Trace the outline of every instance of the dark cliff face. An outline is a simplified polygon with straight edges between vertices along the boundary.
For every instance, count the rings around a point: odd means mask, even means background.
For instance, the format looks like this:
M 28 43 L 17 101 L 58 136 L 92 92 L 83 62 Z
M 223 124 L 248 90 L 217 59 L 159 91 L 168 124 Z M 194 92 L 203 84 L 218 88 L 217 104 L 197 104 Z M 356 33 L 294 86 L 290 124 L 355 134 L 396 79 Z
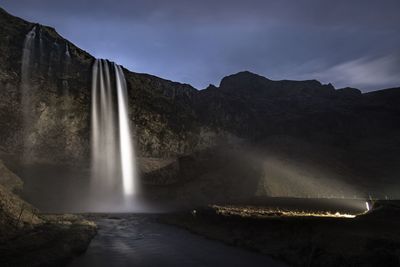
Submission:
M 0 131 L 1 142 L 0 147 L 3 152 L 21 156 L 23 146 L 31 162 L 75 163 L 85 161 L 89 158 L 90 134 L 91 74 L 94 58 L 57 34 L 52 28 L 27 22 L 8 14 L 4 10 L 0 10 L 0 50 L 0 77 L 1 91 L 0 120 L 4 126 Z M 191 99 L 196 90 L 191 86 L 165 80 L 151 75 L 134 73 L 124 69 L 129 91 L 130 116 L 136 128 L 136 140 L 141 156 L 174 156 L 190 152 L 197 143 L 199 129 L 191 103 Z M 24 123 L 21 91 L 21 68 L 25 36 L 35 27 L 35 46 L 29 68 L 30 123 Z M 29 124 L 28 130 L 23 129 Z
M 355 88 L 335 89 L 331 84 L 325 85 L 315 80 L 301 81 L 274 81 L 247 71 L 228 76 L 222 79 L 219 87 L 211 86 L 199 91 L 188 85 L 162 79 L 151 75 L 135 73 L 124 69 L 128 87 L 130 116 L 135 128 L 135 138 L 143 170 L 150 173 L 151 180 L 156 184 L 179 184 L 183 193 L 196 185 L 207 185 L 207 195 L 220 194 L 213 191 L 214 185 L 232 177 L 232 192 L 236 192 L 235 184 L 242 184 L 241 177 L 251 176 L 251 189 L 246 196 L 258 193 L 274 195 L 274 190 L 288 194 L 293 189 L 277 188 L 277 181 L 289 176 L 276 171 L 268 160 L 278 158 L 295 163 L 297 169 L 304 165 L 312 165 L 315 170 L 304 175 L 323 176 L 327 173 L 336 173 L 339 179 L 368 188 L 373 188 L 378 182 L 388 187 L 398 185 L 395 177 L 400 171 L 398 164 L 400 152 L 400 87 L 363 94 Z M 33 162 L 62 163 L 87 163 L 90 157 L 91 70 L 94 58 L 57 34 L 53 28 L 37 25 L 37 38 L 41 37 L 41 51 L 37 52 L 32 63 L 31 85 L 32 91 L 31 122 L 28 130 L 24 130 L 23 109 L 21 102 L 21 61 L 25 36 L 36 25 L 12 16 L 0 9 L 0 153 L 20 157 L 24 146 L 29 143 L 28 157 Z M 250 172 L 239 177 L 224 166 L 226 161 L 233 163 L 240 162 L 240 155 L 245 155 L 246 161 L 243 168 Z M 203 163 L 213 162 L 213 154 L 222 167 Z M 230 156 L 219 150 L 227 145 Z M 209 152 L 218 146 L 218 153 Z M 190 164 L 181 159 L 190 157 Z M 165 166 L 166 158 L 172 166 Z M 188 175 L 198 179 L 193 182 Z M 240 149 L 232 152 L 232 146 Z M 254 162 L 260 163 L 254 168 Z
M 400 148 L 400 115 L 399 111 L 400 95 L 400 88 L 389 89 L 363 94 L 358 89 L 346 88 L 335 90 L 332 85 L 323 85 L 317 81 L 274 81 L 249 72 L 241 72 L 224 78 L 219 87 L 211 86 L 198 93 L 194 103 L 201 124 L 218 129 L 223 129 L 244 140 L 259 151 L 258 158 L 267 158 L 264 163 L 269 166 L 266 171 L 272 173 L 274 168 L 268 162 L 272 158 L 284 159 L 284 164 L 274 162 L 282 169 L 277 173 L 260 175 L 268 180 L 267 191 L 284 182 L 289 175 L 282 170 L 295 168 L 293 179 L 297 179 L 296 183 L 288 182 L 294 188 L 307 180 L 300 172 L 305 171 L 308 177 L 317 176 L 321 178 L 334 176 L 340 181 L 344 181 L 348 185 L 343 185 L 339 191 L 343 192 L 350 185 L 364 188 L 360 191 L 379 192 L 394 192 L 399 186 L 395 177 L 400 170 L 398 165 Z M 324 191 L 321 180 L 316 181 L 321 183 L 320 192 Z M 294 189 L 284 189 L 288 192 Z M 274 182 L 273 179 L 282 179 Z
M 26 156 L 34 161 L 37 159 L 47 161 L 51 159 L 58 161 L 81 158 L 86 154 L 85 147 L 87 147 L 87 123 L 90 97 L 89 93 L 92 57 L 58 35 L 53 28 L 36 25 L 35 31 L 36 37 L 34 41 L 37 48 L 32 53 L 29 68 L 29 92 L 30 102 L 25 112 L 21 104 L 23 97 L 21 90 L 21 68 L 24 42 L 26 34 L 33 29 L 35 25 L 14 17 L 0 9 L 1 31 L 0 40 L 1 54 L 0 58 L 1 92 L 0 120 L 4 126 L 0 131 L 2 151 L 19 156 L 21 155 L 25 140 L 30 143 Z M 26 135 L 24 132 L 24 112 L 29 114 L 30 120 Z M 66 60 L 66 50 L 68 46 L 70 58 Z
M 247 72 L 241 72 L 224 78 L 219 88 L 211 86 L 204 90 L 199 92 L 195 102 L 196 109 L 202 124 L 227 130 L 239 136 L 258 143 L 270 135 L 286 135 L 306 139 L 311 141 L 334 145 L 347 145 L 360 139 L 378 133 L 391 133 L 397 129 L 396 123 L 398 114 L 396 110 L 387 110 L 385 101 L 394 102 L 399 99 L 397 94 L 392 97 L 384 90 L 371 94 L 362 94 L 358 89 L 348 88 L 336 90 L 331 84 L 323 85 L 319 82 L 314 80 L 306 81 L 273 81 L 258 75 Z M 379 103 L 373 103 L 374 98 L 381 99 Z M 381 118 L 384 112 L 386 117 Z M 376 127 L 371 127 L 372 123 Z
M 195 112 L 192 106 L 192 100 L 197 91 L 189 85 L 169 81 L 150 75 L 133 73 L 125 70 L 125 75 L 128 86 L 130 113 L 131 119 L 136 128 L 136 140 L 140 155 L 146 157 L 167 157 L 181 155 L 193 152 L 194 147 L 199 146 L 199 136 L 200 126 L 197 120 Z

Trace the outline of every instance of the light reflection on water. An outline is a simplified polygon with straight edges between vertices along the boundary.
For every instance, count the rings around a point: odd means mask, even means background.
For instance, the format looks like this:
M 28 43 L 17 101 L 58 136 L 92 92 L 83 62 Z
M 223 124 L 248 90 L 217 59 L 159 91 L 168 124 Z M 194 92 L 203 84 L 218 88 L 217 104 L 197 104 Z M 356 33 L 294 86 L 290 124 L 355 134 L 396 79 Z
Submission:
M 279 263 L 264 255 L 229 246 L 192 234 L 185 230 L 155 222 L 150 215 L 119 215 L 118 218 L 101 218 L 96 221 L 99 226 L 99 230 L 98 234 L 91 243 L 86 253 L 72 262 L 70 266 L 74 267 L 81 266 L 200 266 L 284 266 L 284 264 Z

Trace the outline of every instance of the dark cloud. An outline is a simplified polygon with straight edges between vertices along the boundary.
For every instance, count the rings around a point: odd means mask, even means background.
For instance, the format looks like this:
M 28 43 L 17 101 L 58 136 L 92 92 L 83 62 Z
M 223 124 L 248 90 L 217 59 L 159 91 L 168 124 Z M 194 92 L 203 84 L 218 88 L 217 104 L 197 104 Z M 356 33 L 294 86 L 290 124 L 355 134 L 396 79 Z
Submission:
M 306 79 L 317 78 L 324 82 L 333 82 L 336 87 L 348 86 L 359 87 L 365 91 L 400 85 L 400 27 L 400 2 L 396 0 L 354 0 L 350 1 L 306 0 L 299 1 L 287 0 L 271 1 L 263 0 L 243 1 L 231 0 L 215 1 L 161 0 L 133 1 L 127 0 L 113 1 L 95 0 L 65 1 L 43 0 L 3 0 L 1 5 L 10 12 L 25 19 L 53 26 L 65 37 L 97 57 L 109 58 L 125 66 L 133 71 L 150 73 L 166 78 L 192 84 L 200 89 L 211 83 L 218 83 L 223 76 L 246 69 L 274 79 Z

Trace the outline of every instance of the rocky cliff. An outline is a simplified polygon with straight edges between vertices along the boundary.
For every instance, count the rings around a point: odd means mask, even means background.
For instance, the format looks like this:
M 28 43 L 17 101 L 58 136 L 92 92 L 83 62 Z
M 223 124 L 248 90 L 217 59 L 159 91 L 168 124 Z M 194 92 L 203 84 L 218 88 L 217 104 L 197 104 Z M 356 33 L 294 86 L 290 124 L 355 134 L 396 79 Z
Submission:
M 65 162 L 72 163 L 84 161 L 89 158 L 91 71 L 94 58 L 57 34 L 53 28 L 26 22 L 11 15 L 0 9 L 1 34 L 0 38 L 1 59 L 0 81 L 2 89 L 1 93 L 0 120 L 4 126 L 1 131 L 1 149 L 5 152 L 20 155 L 23 147 L 31 162 Z M 129 89 L 130 116 L 137 129 L 137 143 L 143 156 L 160 156 L 184 154 L 197 144 L 200 129 L 191 106 L 191 97 L 197 91 L 190 86 L 169 81 L 149 75 L 133 73 L 124 69 Z M 29 93 L 30 103 L 28 112 L 30 117 L 28 123 L 23 121 L 24 110 L 21 92 L 22 80 L 21 70 L 25 36 L 33 29 L 35 34 L 34 41 L 36 45 L 33 49 L 29 70 Z
M 144 183 L 153 185 L 170 186 L 166 194 L 164 188 L 159 187 L 147 189 L 157 195 L 185 197 L 199 186 L 205 189 L 201 196 L 221 196 L 221 189 L 236 195 L 241 187 L 247 188 L 243 197 L 258 195 L 289 195 L 300 196 L 321 194 L 359 194 L 371 191 L 381 194 L 389 194 L 399 187 L 396 176 L 400 170 L 397 163 L 400 155 L 400 88 L 388 89 L 365 94 L 354 88 L 335 89 L 331 84 L 325 85 L 316 80 L 302 81 L 274 81 L 247 71 L 224 77 L 218 87 L 211 85 L 203 90 L 197 90 L 189 85 L 170 81 L 146 74 L 135 73 L 124 69 L 128 87 L 130 119 L 135 127 L 135 135 Z M 88 164 L 90 147 L 91 70 L 94 58 L 61 36 L 51 27 L 30 23 L 15 17 L 0 9 L 0 134 L 0 151 L 4 158 L 28 159 L 29 163 L 45 163 L 71 165 Z M 29 79 L 30 105 L 23 105 L 21 89 L 23 78 L 21 72 L 25 36 L 31 31 L 35 33 L 35 52 L 31 55 Z M 24 119 L 24 112 L 29 114 L 29 120 Z

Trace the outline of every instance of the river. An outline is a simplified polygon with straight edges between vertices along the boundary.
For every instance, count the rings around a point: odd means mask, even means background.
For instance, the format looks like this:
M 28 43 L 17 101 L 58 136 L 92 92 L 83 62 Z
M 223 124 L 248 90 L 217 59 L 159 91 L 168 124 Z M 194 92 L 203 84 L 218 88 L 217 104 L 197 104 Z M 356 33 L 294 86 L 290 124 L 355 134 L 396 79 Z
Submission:
M 89 267 L 114 266 L 188 266 L 194 267 L 199 266 L 269 266 L 273 267 L 284 266 L 284 264 L 276 261 L 265 255 L 245 250 L 241 248 L 226 245 L 222 243 L 204 238 L 177 227 L 164 224 L 157 222 L 152 215 L 134 214 L 125 214 L 123 215 L 108 215 L 98 216 L 94 218 L 99 228 L 98 234 L 92 241 L 86 253 L 75 259 L 71 262 L 70 267 L 91 266 Z

